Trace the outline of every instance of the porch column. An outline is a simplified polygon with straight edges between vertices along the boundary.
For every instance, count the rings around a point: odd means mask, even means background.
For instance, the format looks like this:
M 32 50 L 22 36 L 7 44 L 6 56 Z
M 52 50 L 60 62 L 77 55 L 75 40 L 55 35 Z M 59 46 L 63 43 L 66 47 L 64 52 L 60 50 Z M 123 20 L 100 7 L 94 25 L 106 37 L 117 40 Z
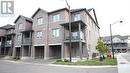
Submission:
M 45 60 L 49 59 L 49 45 L 46 44 L 44 47 L 44 58 Z
M 30 58 L 31 53 L 31 49 L 32 41 L 32 32 L 30 32 L 30 42 L 28 55 Z
M 22 37 L 21 46 L 21 50 L 22 54 L 21 52 L 21 57 L 25 56 L 24 55 L 24 48 L 22 44 L 23 44 L 23 34 L 22 32 Z
M 21 55 L 22 53 L 21 57 L 24 57 L 24 48 L 25 47 L 21 46 L 21 53 L 22 51 Z
M 7 36 L 5 36 L 5 44 L 7 44 Z M 6 47 L 4 47 L 4 55 L 6 55 Z
M 64 44 L 65 34 L 65 30 L 64 26 L 62 26 L 62 30 L 63 34 L 62 32 L 63 37 L 62 42 L 61 55 L 61 59 L 64 60 L 65 51 L 64 50 Z
M 13 40 L 13 44 L 12 53 L 12 57 L 15 57 L 16 55 L 16 50 L 15 46 L 16 42 L 16 36 L 14 36 Z
M 3 38 L 1 36 L 1 42 L 0 46 L 1 44 L 0 49 L 0 55 L 3 53 L 1 52 L 2 46 L 2 42 Z
M 78 30 L 79 28 L 79 50 L 80 58 L 82 61 L 82 48 L 81 35 L 81 25 L 80 22 L 78 26 L 79 26 Z
M 11 56 L 13 51 L 13 42 L 14 44 L 13 40 L 14 42 L 13 36 L 12 34 L 11 39 L 11 48 L 9 50 L 9 56 Z
M 34 59 L 35 59 L 35 47 L 33 46 L 31 46 L 31 58 Z

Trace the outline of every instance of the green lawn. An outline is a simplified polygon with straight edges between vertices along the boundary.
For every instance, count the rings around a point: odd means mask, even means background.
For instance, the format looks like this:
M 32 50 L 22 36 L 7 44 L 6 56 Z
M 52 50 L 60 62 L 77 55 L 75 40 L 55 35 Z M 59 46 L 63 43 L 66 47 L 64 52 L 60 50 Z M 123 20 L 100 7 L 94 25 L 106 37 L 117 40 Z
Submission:
M 104 65 L 117 65 L 117 59 L 116 58 L 114 59 L 108 59 L 108 58 L 101 62 L 100 63 L 99 59 L 96 58 L 94 59 L 84 61 L 72 62 L 67 62 L 61 61 L 57 61 L 54 63 L 53 64 L 67 65 L 83 65 L 94 66 L 97 65 L 95 66 Z

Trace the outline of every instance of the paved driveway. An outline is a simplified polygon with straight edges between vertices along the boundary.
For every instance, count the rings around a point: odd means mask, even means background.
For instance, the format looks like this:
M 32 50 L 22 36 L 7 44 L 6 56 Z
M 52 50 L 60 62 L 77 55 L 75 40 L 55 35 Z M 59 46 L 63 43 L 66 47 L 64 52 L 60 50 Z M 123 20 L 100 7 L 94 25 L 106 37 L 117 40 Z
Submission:
M 118 73 L 130 73 L 130 53 L 120 53 L 122 54 L 118 54 L 117 58 L 118 62 Z
M 118 73 L 117 70 L 117 68 L 115 67 L 109 68 L 111 67 L 107 68 L 75 68 L 61 67 L 57 67 L 45 65 L 40 65 L 32 64 L 18 63 L 7 62 L 2 60 L 0 60 L 0 73 Z

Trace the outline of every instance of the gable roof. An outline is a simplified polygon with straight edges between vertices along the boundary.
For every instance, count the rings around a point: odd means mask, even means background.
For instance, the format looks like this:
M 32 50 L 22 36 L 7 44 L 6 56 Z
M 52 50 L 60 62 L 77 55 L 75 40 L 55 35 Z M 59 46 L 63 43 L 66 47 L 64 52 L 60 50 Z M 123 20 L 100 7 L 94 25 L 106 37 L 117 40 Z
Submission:
M 128 39 L 128 37 L 130 37 L 129 35 L 125 36 L 117 35 L 113 35 L 112 39 L 116 37 L 122 40 Z M 111 37 L 109 36 L 104 36 L 106 37 L 102 37 L 100 38 L 104 41 L 111 41 Z
M 91 12 L 92 10 L 94 14 L 94 18 L 92 18 L 96 20 L 95 21 L 98 25 L 98 21 L 96 16 L 95 9 L 93 8 L 91 8 L 86 11 Z M 92 15 L 91 14 L 91 16 L 92 16 Z
M 32 19 L 39 11 L 48 12 L 40 8 L 39 7 L 36 11 L 31 17 Z
M 16 23 L 19 19 L 20 18 L 22 17 L 25 18 L 26 21 L 31 22 L 32 22 L 32 19 L 24 16 L 23 15 L 19 15 L 15 21 L 13 22 Z
M 89 16 L 93 21 L 100 30 L 100 28 L 98 24 L 97 18 L 95 13 L 95 9 L 93 8 L 88 9 L 84 8 L 79 8 L 77 9 L 71 9 L 71 13 L 82 11 L 84 10 Z M 31 18 L 33 18 L 39 11 L 43 11 L 48 13 L 49 14 L 53 13 L 64 10 L 69 11 L 68 8 L 63 8 L 49 12 L 46 11 L 40 8 L 38 8 L 36 12 L 33 14 Z M 92 11 L 93 9 L 94 15 L 95 18 L 92 17 L 92 14 L 91 16 L 89 12 Z
M 49 14 L 57 12 L 64 10 L 69 11 L 67 8 L 60 8 L 62 9 L 58 9 L 47 13 Z
M 81 8 L 77 9 L 71 9 L 72 14 L 74 12 L 76 12 L 81 11 L 87 9 L 85 8 Z
M 15 25 L 7 24 L 7 25 L 0 27 L 0 29 L 6 29 L 4 30 L 10 29 L 14 29 L 15 27 Z
M 89 12 L 94 9 L 92 8 L 86 10 Z
M 95 9 L 93 8 L 88 9 L 84 8 L 80 8 L 78 9 L 71 9 L 71 13 L 82 11 L 85 11 L 94 22 L 98 28 L 100 28 L 98 24 L 97 17 L 96 16 Z M 92 14 L 91 16 L 89 12 L 92 11 L 93 9 L 94 15 L 95 18 L 92 17 Z M 95 20 L 94 21 L 94 19 L 95 19 Z

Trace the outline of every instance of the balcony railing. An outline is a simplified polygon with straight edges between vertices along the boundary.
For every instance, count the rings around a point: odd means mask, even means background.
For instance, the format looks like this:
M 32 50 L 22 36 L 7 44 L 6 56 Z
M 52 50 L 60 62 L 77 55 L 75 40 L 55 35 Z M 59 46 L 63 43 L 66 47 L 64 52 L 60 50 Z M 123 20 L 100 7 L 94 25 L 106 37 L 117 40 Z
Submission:
M 81 40 L 83 42 L 85 42 L 85 39 L 83 37 L 77 36 L 72 36 L 71 38 L 71 42 L 79 42 Z M 69 38 L 70 40 L 69 36 L 66 36 L 64 40 L 64 42 L 69 42 Z
M 13 30 L 9 30 L 11 31 L 7 31 L 6 34 L 14 34 L 16 32 Z
M 12 40 L 8 40 L 10 41 L 6 41 L 5 44 L 6 47 L 10 47 L 12 44 Z
M 23 40 L 22 44 L 31 44 L 31 38 L 23 38 Z
M 79 39 L 84 40 L 84 33 L 83 32 L 71 32 L 72 33 L 71 40 L 81 40 Z M 69 36 L 67 36 L 66 35 L 65 40 L 69 40 Z M 79 34 L 79 33 L 80 33 L 80 37 Z

